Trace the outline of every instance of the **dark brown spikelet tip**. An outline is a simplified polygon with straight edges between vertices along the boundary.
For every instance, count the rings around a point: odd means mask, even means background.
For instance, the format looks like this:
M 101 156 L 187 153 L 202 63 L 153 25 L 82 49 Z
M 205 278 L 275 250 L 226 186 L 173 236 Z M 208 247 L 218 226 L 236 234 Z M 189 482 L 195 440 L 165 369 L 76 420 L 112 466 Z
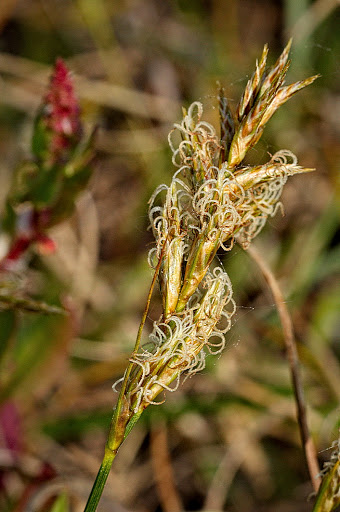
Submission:
M 63 153 L 66 149 L 72 149 L 80 140 L 82 133 L 82 128 L 80 120 L 80 110 L 78 102 L 74 92 L 74 88 L 70 73 L 62 58 L 57 58 L 47 93 L 44 99 L 43 118 L 45 119 L 46 127 L 52 132 L 51 149 L 52 153 L 56 156 Z

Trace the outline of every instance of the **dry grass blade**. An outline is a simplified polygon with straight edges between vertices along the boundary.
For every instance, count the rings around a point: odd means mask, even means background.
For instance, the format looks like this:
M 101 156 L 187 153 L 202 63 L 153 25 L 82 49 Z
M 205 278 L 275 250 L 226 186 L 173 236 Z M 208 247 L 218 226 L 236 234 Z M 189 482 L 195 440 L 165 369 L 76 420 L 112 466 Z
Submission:
M 184 509 L 179 496 L 176 490 L 174 479 L 174 474 L 172 469 L 167 440 L 167 431 L 163 423 L 154 425 L 151 431 L 151 451 L 152 461 L 154 468 L 154 472 L 156 483 L 161 500 L 162 508 L 165 512 L 180 512 Z
M 315 491 L 319 489 L 321 479 L 319 474 L 320 470 L 317 458 L 315 446 L 308 427 L 306 407 L 303 389 L 301 374 L 299 366 L 299 359 L 296 346 L 291 318 L 278 283 L 270 269 L 257 250 L 252 246 L 248 248 L 248 252 L 260 269 L 271 290 L 281 321 L 290 369 L 297 411 L 297 415 L 300 431 L 301 440 L 307 463 L 312 484 Z

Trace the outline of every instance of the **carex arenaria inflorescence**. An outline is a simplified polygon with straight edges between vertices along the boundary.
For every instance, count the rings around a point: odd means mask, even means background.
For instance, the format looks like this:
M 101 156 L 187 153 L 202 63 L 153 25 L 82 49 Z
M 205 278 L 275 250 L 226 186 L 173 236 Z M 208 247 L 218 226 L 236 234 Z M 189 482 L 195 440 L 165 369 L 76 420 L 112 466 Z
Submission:
M 288 85 L 284 85 L 289 63 L 288 57 L 290 41 L 273 67 L 266 68 L 268 49 L 266 45 L 252 77 L 248 82 L 235 112 L 231 111 L 226 97 L 220 87 L 218 98 L 220 126 L 218 130 L 203 120 L 203 105 L 195 101 L 183 114 L 183 121 L 175 125 L 169 136 L 169 143 L 173 154 L 172 161 L 175 171 L 170 185 L 160 185 L 150 199 L 149 216 L 156 244 L 149 254 L 150 265 L 156 269 L 162 298 L 162 316 L 155 322 L 147 343 L 138 347 L 131 356 L 129 368 L 123 379 L 125 425 L 133 415 L 139 416 L 149 404 L 159 403 L 157 396 L 163 391 L 174 391 L 178 387 L 182 373 L 191 374 L 204 368 L 206 353 L 219 354 L 225 346 L 225 334 L 230 328 L 235 306 L 232 296 L 232 285 L 226 272 L 216 261 L 216 253 L 221 247 L 229 252 L 235 240 L 245 248 L 261 230 L 269 217 L 277 211 L 282 190 L 288 176 L 312 170 L 298 165 L 296 157 L 288 150 L 277 151 L 266 164 L 251 167 L 242 164 L 246 154 L 259 140 L 266 124 L 277 109 L 298 91 L 313 82 L 316 76 Z

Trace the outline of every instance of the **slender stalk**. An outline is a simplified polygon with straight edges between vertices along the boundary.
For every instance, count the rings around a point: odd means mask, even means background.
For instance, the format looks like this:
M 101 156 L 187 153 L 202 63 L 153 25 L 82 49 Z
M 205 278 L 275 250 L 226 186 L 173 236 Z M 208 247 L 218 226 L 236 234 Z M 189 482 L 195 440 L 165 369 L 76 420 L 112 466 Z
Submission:
M 316 493 L 318 491 L 321 481 L 319 474 L 320 470 L 317 458 L 315 446 L 308 427 L 306 406 L 305 401 L 298 355 L 296 344 L 294 336 L 292 320 L 285 302 L 282 292 L 274 275 L 267 264 L 256 249 L 252 245 L 246 250 L 258 266 L 268 284 L 273 296 L 279 315 L 282 327 L 291 376 L 297 411 L 297 415 L 302 445 L 306 460 L 312 485 Z
M 119 448 L 139 419 L 141 413 L 131 415 L 128 402 L 125 397 L 125 392 L 129 377 L 134 365 L 130 362 L 126 371 L 118 399 L 111 422 L 104 454 L 103 460 L 94 483 L 87 503 L 83 512 L 95 512 L 99 502 L 113 462 L 115 458 Z M 140 344 L 142 333 L 150 306 L 151 299 L 163 257 L 163 251 L 162 251 L 157 264 L 147 298 L 146 304 L 137 334 L 134 350 L 132 355 L 138 351 Z
M 117 452 L 115 452 L 106 447 L 104 457 L 92 489 L 86 505 L 84 511 L 85 512 L 95 512 L 97 508 L 100 499 L 106 482 L 111 468 L 112 464 Z

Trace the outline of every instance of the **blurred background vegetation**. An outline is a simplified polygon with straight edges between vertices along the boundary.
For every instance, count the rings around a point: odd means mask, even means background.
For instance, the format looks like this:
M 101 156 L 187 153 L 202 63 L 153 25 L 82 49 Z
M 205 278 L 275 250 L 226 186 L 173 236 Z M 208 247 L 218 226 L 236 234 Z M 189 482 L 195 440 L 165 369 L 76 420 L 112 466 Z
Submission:
M 22 290 L 37 301 L 67 308 L 69 315 L 45 314 L 2 308 L 0 315 L 1 397 L 0 424 L 0 511 L 48 511 L 59 495 L 58 506 L 81 512 L 100 464 L 107 430 L 116 398 L 110 385 L 122 375 L 134 342 L 152 274 L 147 264 L 147 253 L 153 241 L 148 228 L 147 201 L 154 188 L 162 182 L 169 183 L 173 170 L 167 142 L 168 131 L 181 116 L 181 108 L 198 99 L 205 105 L 206 121 L 216 122 L 216 80 L 223 84 L 232 107 L 236 104 L 265 42 L 269 44 L 272 63 L 290 36 L 294 36 L 289 82 L 320 73 L 318 81 L 288 102 L 271 120 L 259 145 L 251 151 L 250 163 L 261 163 L 281 147 L 295 152 L 302 166 L 317 168 L 314 174 L 289 179 L 283 195 L 285 214 L 272 219 L 255 244 L 278 277 L 291 312 L 302 363 L 310 427 L 322 462 L 330 457 L 326 450 L 337 436 L 340 422 L 340 239 L 339 232 L 340 94 L 340 13 L 338 0 L 143 0 L 0 0 L 0 200 L 3 207 L 14 167 L 28 154 L 32 123 L 57 55 L 64 58 L 73 73 L 87 129 L 98 123 L 97 156 L 94 174 L 71 219 L 49 233 L 58 246 L 55 254 L 45 256 L 31 249 L 18 276 Z M 205 372 L 188 381 L 161 406 L 148 409 L 121 450 L 99 507 L 100 511 L 177 512 L 184 510 L 243 512 L 304 512 L 313 508 L 307 498 L 312 489 L 300 445 L 290 379 L 284 352 L 283 337 L 273 299 L 259 271 L 241 247 L 224 256 L 220 255 L 232 280 L 238 309 L 226 350 L 218 359 L 210 358 Z M 156 298 L 150 312 L 149 330 L 159 311 Z

